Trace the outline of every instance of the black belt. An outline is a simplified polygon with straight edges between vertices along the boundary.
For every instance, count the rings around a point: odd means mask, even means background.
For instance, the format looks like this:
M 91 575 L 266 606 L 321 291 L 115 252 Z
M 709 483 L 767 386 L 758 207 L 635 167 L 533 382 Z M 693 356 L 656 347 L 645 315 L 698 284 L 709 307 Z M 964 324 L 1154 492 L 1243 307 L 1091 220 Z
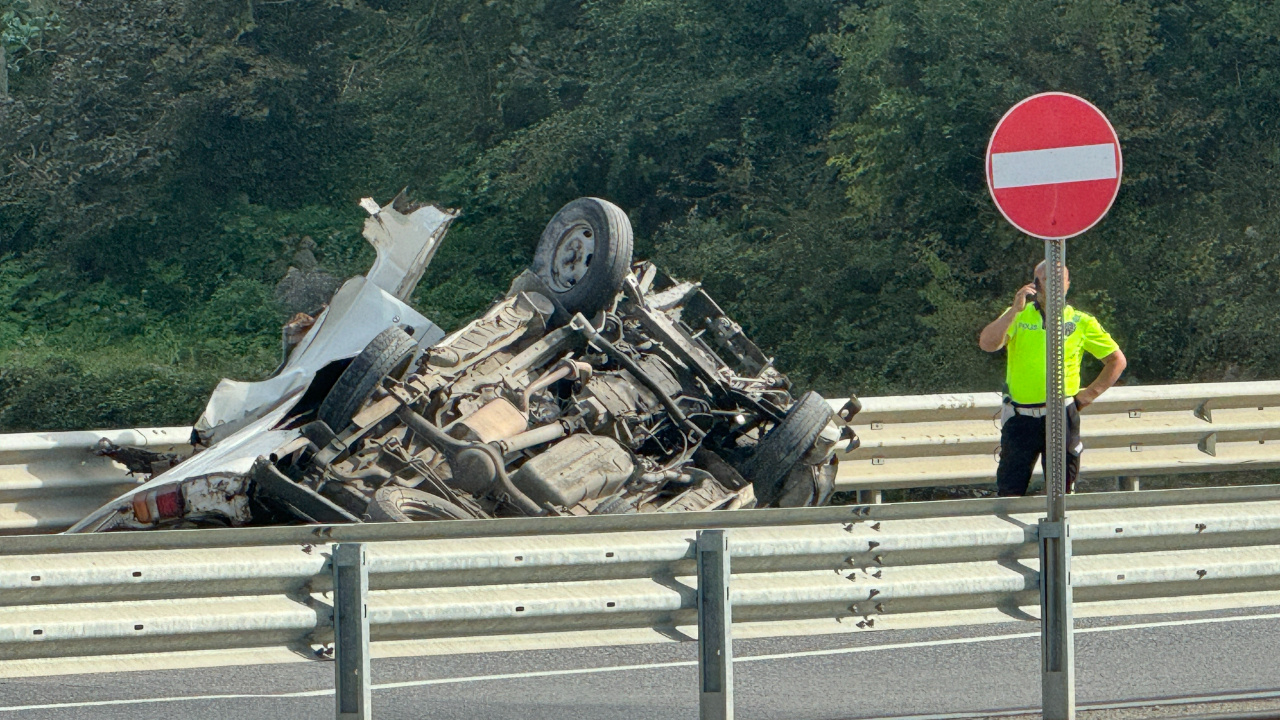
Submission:
M 1039 418 L 1045 417 L 1046 413 L 1046 404 L 1044 403 L 1026 405 L 1015 403 L 1010 400 L 1006 399 L 1006 403 L 1010 405 L 1014 413 L 1020 415 Z M 1064 403 L 1064 407 L 1069 406 L 1074 403 L 1074 397 L 1066 397 Z

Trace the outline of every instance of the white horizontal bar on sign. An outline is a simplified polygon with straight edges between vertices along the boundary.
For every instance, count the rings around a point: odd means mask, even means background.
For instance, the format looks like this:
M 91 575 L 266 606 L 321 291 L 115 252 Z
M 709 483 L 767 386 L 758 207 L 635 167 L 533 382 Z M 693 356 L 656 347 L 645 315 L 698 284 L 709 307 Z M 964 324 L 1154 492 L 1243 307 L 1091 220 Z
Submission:
M 993 188 L 998 189 L 1110 179 L 1117 178 L 1115 147 L 1112 143 L 1099 144 L 993 154 L 991 159 Z

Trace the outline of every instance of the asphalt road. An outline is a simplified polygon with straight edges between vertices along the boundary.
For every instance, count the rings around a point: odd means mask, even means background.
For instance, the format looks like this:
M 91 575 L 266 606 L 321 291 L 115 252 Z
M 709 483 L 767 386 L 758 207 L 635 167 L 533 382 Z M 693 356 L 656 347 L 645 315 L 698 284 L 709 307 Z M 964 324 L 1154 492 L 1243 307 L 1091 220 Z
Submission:
M 735 644 L 736 714 L 741 720 L 836 720 L 1008 712 L 1037 707 L 1039 700 L 1039 637 L 1035 624 L 1013 623 L 978 627 L 866 633 L 741 641 Z M 689 719 L 698 716 L 693 643 L 374 660 L 373 709 L 378 719 L 534 720 L 556 718 L 603 720 Z M 1280 607 L 1178 616 L 1144 616 L 1079 622 L 1076 645 L 1078 698 L 1082 707 L 1166 698 L 1272 693 L 1280 700 Z M 319 662 L 266 666 L 80 675 L 0 680 L 0 718 L 186 718 L 226 720 L 333 717 L 332 664 Z

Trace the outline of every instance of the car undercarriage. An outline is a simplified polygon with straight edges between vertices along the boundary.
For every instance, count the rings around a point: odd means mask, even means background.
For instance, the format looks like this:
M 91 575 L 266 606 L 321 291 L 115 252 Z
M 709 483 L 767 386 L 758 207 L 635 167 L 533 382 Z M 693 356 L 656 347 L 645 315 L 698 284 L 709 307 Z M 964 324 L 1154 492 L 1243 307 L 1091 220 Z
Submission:
M 361 321 L 348 333 L 378 331 L 355 356 L 294 362 L 324 342 L 325 323 L 336 327 L 343 289 L 293 350 L 278 376 L 256 386 L 223 381 L 197 429 L 196 441 L 210 446 L 78 524 L 71 532 L 170 527 L 435 520 L 525 516 L 589 515 L 822 505 L 833 495 L 837 444 L 858 442 L 847 428 L 835 425 L 829 403 L 813 391 L 797 395 L 790 382 L 697 283 L 671 278 L 650 262 L 633 262 L 631 225 L 622 209 L 599 198 L 581 198 L 564 206 L 546 227 L 530 265 L 483 315 L 448 335 L 406 307 L 380 329 Z M 384 290 L 393 285 L 400 300 L 382 298 L 391 313 L 407 299 L 454 214 L 429 206 L 438 227 L 420 221 L 417 262 L 407 264 L 399 281 L 376 266 L 364 279 Z M 384 253 L 375 236 L 389 228 L 392 239 L 425 210 L 399 199 L 385 209 L 367 200 L 366 236 Z M 286 384 L 292 365 L 308 365 Z M 273 405 L 271 392 L 286 396 Z

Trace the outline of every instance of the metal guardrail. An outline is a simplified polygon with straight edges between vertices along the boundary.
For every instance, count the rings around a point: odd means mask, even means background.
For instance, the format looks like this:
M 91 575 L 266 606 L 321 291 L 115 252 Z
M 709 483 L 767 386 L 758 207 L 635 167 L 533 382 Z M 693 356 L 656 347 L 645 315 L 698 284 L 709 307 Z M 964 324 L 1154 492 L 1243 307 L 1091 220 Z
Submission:
M 1082 477 L 1133 477 L 1128 487 L 1136 490 L 1138 476 L 1280 468 L 1280 388 L 1280 381 L 1113 388 L 1082 412 Z M 998 462 L 1001 395 L 995 392 L 966 394 L 862 398 L 862 410 L 849 421 L 862 442 L 859 448 L 841 457 L 837 480 L 838 489 L 878 491 L 886 489 L 993 483 Z
M 735 636 L 794 633 L 796 622 L 819 622 L 829 633 L 893 627 L 896 621 L 966 624 L 983 612 L 988 619 L 1030 619 L 1037 604 L 1036 520 L 1043 510 L 1040 498 L 1017 498 L 746 512 L 263 528 L 7 538 L 0 552 L 0 676 L 69 672 L 81 668 L 154 666 L 211 663 L 208 653 L 235 651 L 237 665 L 261 661 L 264 653 L 318 657 L 333 639 L 331 543 L 362 542 L 367 554 L 368 620 L 375 653 L 422 654 L 431 643 L 464 643 L 471 650 L 519 643 L 616 644 L 643 630 L 648 638 L 686 639 L 696 623 L 695 528 L 725 527 L 732 559 L 731 596 Z M 1075 553 L 1073 581 L 1077 603 L 1161 602 L 1160 611 L 1206 596 L 1241 605 L 1275 604 L 1280 590 L 1280 485 L 1097 494 L 1070 497 Z
M 1280 382 L 1250 382 L 1114 388 L 1084 411 L 1083 438 L 1086 448 L 1081 470 L 1083 477 L 1116 476 L 1136 479 L 1140 475 L 1280 468 L 1280 403 Z M 850 422 L 861 440 L 859 449 L 842 456 L 836 483 L 839 489 L 877 492 L 883 489 L 993 483 L 998 451 L 1000 395 L 996 393 L 862 398 L 862 410 Z M 103 437 L 117 445 L 185 456 L 191 453 L 188 426 L 136 429 L 0 435 L 0 535 L 61 531 L 139 482 L 123 465 L 93 452 Z
M 0 435 L 0 534 L 27 532 L 56 532 L 68 527 L 102 505 L 132 488 L 140 479 L 130 475 L 125 466 L 107 457 L 93 454 L 103 438 L 118 446 L 186 456 L 191 453 L 189 426 L 116 430 L 10 434 Z

